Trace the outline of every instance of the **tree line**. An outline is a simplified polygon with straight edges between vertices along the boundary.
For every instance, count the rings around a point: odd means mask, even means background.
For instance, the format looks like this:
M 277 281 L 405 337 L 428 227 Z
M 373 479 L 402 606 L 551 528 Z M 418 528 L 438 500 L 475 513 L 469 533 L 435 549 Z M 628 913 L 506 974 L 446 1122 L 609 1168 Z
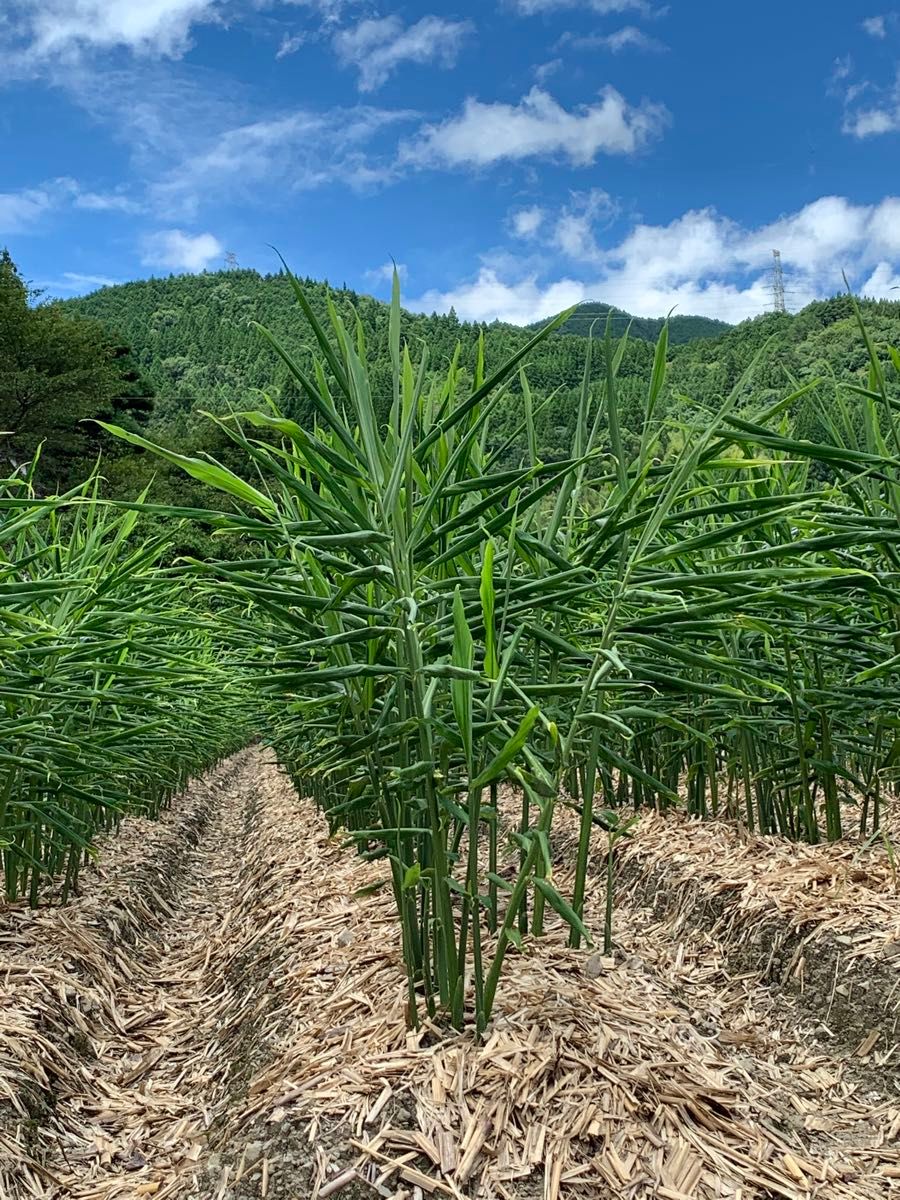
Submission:
M 131 497 L 148 484 L 162 503 L 204 506 L 204 488 L 108 440 L 90 419 L 111 420 L 181 452 L 212 455 L 228 463 L 234 447 L 222 430 L 204 416 L 260 407 L 268 396 L 303 426 L 315 422 L 308 400 L 258 326 L 267 328 L 303 367 L 311 368 L 312 349 L 308 328 L 298 313 L 287 276 L 236 270 L 148 279 L 105 288 L 75 301 L 47 302 L 27 284 L 7 251 L 0 263 L 0 453 L 13 471 L 25 471 L 40 447 L 42 486 L 61 490 L 81 480 L 102 450 L 104 483 L 110 495 Z M 847 295 L 812 304 L 798 314 L 767 314 L 732 327 L 703 318 L 681 317 L 669 347 L 669 373 L 658 416 L 676 419 L 682 407 L 714 406 L 745 379 L 746 402 L 784 395 L 785 384 L 821 380 L 817 395 L 803 395 L 788 415 L 796 434 L 813 438 L 822 431 L 822 390 L 853 379 L 864 385 L 869 365 Z M 586 334 L 592 330 L 591 383 L 600 387 L 606 372 L 603 338 L 607 312 L 616 344 L 627 327 L 617 310 L 592 302 L 583 306 L 529 357 L 526 380 L 513 380 L 492 424 L 492 439 L 503 448 L 504 461 L 517 462 L 526 449 L 523 386 L 529 390 L 537 452 L 547 462 L 569 453 L 586 363 Z M 487 372 L 525 346 L 534 331 L 499 322 L 483 325 L 463 322 L 450 314 L 403 314 L 404 337 L 429 347 L 429 369 L 439 378 L 457 354 L 461 377 L 475 379 L 481 354 Z M 377 411 L 385 420 L 392 400 L 388 306 L 375 298 L 306 278 L 302 284 L 319 319 L 327 324 L 329 303 L 350 323 L 359 322 Z M 618 405 L 625 448 L 638 446 L 659 321 L 634 320 L 624 346 L 619 345 Z M 864 302 L 866 321 L 875 345 L 900 341 L 900 302 Z M 889 384 L 900 395 L 896 370 L 886 362 Z

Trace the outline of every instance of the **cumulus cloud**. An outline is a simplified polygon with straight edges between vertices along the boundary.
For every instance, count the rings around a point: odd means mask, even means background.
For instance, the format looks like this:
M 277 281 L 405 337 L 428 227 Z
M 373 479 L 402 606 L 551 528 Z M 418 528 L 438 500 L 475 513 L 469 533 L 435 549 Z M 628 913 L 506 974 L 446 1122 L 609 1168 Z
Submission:
M 870 84 L 862 84 L 848 90 L 845 100 L 848 106 L 843 123 L 843 131 L 861 140 L 876 136 L 894 133 L 900 131 L 900 70 L 892 88 L 877 90 Z M 854 108 L 850 107 L 860 94 L 873 92 L 878 93 L 878 100 L 868 107 Z
M 392 284 L 395 265 L 400 281 L 405 282 L 408 277 L 408 267 L 401 263 L 396 264 L 389 260 L 378 267 L 365 271 L 365 278 L 374 284 Z
M 861 296 L 877 298 L 890 298 L 891 294 L 900 292 L 900 266 L 884 262 L 880 262 L 870 276 L 859 288 Z M 900 298 L 894 295 L 895 299 Z
M 647 34 L 636 26 L 630 25 L 606 35 L 595 34 L 583 36 L 565 35 L 560 40 L 559 46 L 568 45 L 575 49 L 604 49 L 617 54 L 629 49 L 635 49 L 651 52 L 661 52 L 668 49 L 664 42 Z
M 601 15 L 618 14 L 633 11 L 645 16 L 654 16 L 654 6 L 647 0 L 512 0 L 514 8 L 521 14 L 527 16 L 563 10 L 582 8 Z
M 887 35 L 887 19 L 885 15 L 878 15 L 865 19 L 862 23 L 862 27 L 865 32 L 874 38 L 884 40 Z
M 189 47 L 192 25 L 219 19 L 220 0 L 11 0 L 7 15 L 7 24 L 15 33 L 26 56 L 37 60 L 55 57 L 74 57 L 82 50 L 124 47 L 139 53 L 178 57 Z
M 214 261 L 222 259 L 226 248 L 212 233 L 189 234 L 179 229 L 157 231 L 144 238 L 142 245 L 142 260 L 145 265 L 167 268 L 173 271 L 197 272 L 207 269 Z
M 572 192 L 568 202 L 553 214 L 538 205 L 513 210 L 506 220 L 510 231 L 518 239 L 534 241 L 539 235 L 544 244 L 581 263 L 598 261 L 604 256 L 596 240 L 597 229 L 607 226 L 619 213 L 618 203 L 604 189 L 597 188 L 579 192 Z
M 588 297 L 603 300 L 641 316 L 657 316 L 672 309 L 739 322 L 771 307 L 771 247 L 781 249 L 795 306 L 843 289 L 842 271 L 867 295 L 892 297 L 900 275 L 900 197 L 890 197 L 874 205 L 855 205 L 842 197 L 824 197 L 793 213 L 758 227 L 746 227 L 711 209 L 689 211 L 667 225 L 638 224 L 613 246 L 600 248 L 595 238 L 582 246 L 583 256 L 576 269 L 561 278 L 548 278 L 533 266 L 533 256 L 518 274 L 507 258 L 501 266 L 488 258 L 473 277 L 445 291 L 430 291 L 408 305 L 421 311 L 456 309 L 460 317 L 481 321 L 499 319 L 529 324 Z M 547 224 L 547 249 L 559 249 L 559 220 Z M 573 264 L 578 257 L 580 229 L 571 240 Z
M 829 87 L 830 92 L 841 97 L 844 109 L 843 132 L 860 140 L 900 132 L 900 68 L 896 68 L 893 80 L 886 83 L 867 78 L 854 79 L 855 65 L 851 57 L 836 59 Z M 864 21 L 864 27 L 874 37 L 886 37 L 890 17 L 876 17 Z
M 359 89 L 365 93 L 380 88 L 400 65 L 407 62 L 420 64 L 432 62 L 446 68 L 454 66 L 465 37 L 472 29 L 471 23 L 449 21 L 437 16 L 429 15 L 406 27 L 398 16 L 365 19 L 354 27 L 335 33 L 332 45 L 342 65 L 355 66 L 359 73 Z
M 645 101 L 633 106 L 614 88 L 609 86 L 602 90 L 599 102 L 567 110 L 542 88 L 534 87 L 518 104 L 486 103 L 469 97 L 461 113 L 437 125 L 426 126 L 416 139 L 401 148 L 401 161 L 423 166 L 484 167 L 501 161 L 533 158 L 568 159 L 574 166 L 589 166 L 601 153 L 633 155 L 661 133 L 670 119 L 663 105 Z
M 872 137 L 900 131 L 900 105 L 883 108 L 876 108 L 859 111 L 846 118 L 843 125 L 843 131 L 861 140 Z
M 522 325 L 531 323 L 550 313 L 556 313 L 588 297 L 586 285 L 576 280 L 566 279 L 546 285 L 540 283 L 536 275 L 529 275 L 512 282 L 503 281 L 493 267 L 483 266 L 474 280 L 447 291 L 431 290 L 416 299 L 406 301 L 406 305 L 414 311 L 429 312 L 434 311 L 447 312 L 453 306 L 461 319 L 480 322 L 500 320 Z
M 530 206 L 513 212 L 510 216 L 509 221 L 511 230 L 516 237 L 526 239 L 535 237 L 544 222 L 546 214 L 544 209 L 538 206 Z

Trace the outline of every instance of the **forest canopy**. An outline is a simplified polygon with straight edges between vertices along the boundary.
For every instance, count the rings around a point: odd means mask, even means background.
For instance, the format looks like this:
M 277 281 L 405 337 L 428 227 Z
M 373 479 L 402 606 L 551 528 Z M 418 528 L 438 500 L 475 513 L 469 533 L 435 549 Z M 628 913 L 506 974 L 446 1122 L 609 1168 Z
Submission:
M 0 252 L 0 450 L 7 473 L 22 473 L 40 451 L 42 486 L 65 489 L 84 478 L 101 449 L 101 433 L 91 419 L 110 419 L 133 429 L 145 425 L 153 408 L 152 390 L 141 374 L 128 348 L 112 334 L 110 325 L 77 313 L 57 302 L 46 303 L 24 279 L 6 249 Z M 120 459 L 122 453 L 102 438 L 104 453 Z
M 67 311 L 96 319 L 130 348 L 158 398 L 149 423 L 153 436 L 173 447 L 227 452 L 227 445 L 202 412 L 222 413 L 254 405 L 267 392 L 297 421 L 312 422 L 312 414 L 271 344 L 258 331 L 261 324 L 305 366 L 312 364 L 311 338 L 286 276 L 234 270 L 151 279 L 106 288 L 66 304 Z M 785 387 L 820 377 L 826 391 L 834 380 L 864 382 L 868 367 L 848 295 L 811 304 L 797 315 L 768 313 L 732 327 L 703 318 L 673 316 L 669 326 L 669 371 L 660 416 L 677 413 L 684 404 L 716 407 L 754 365 L 745 400 L 783 393 Z M 547 461 L 567 454 L 585 367 L 587 334 L 592 330 L 595 343 L 604 339 L 606 305 L 582 304 L 562 329 L 545 340 L 527 359 L 527 379 L 535 404 L 535 430 L 540 456 Z M 483 325 L 460 322 L 453 311 L 448 314 L 403 314 L 403 332 L 412 345 L 428 345 L 430 370 L 442 374 L 459 345 L 461 370 L 473 377 L 481 338 L 488 372 L 524 347 L 535 331 L 499 322 Z M 301 283 L 318 317 L 327 324 L 328 296 L 346 320 L 360 319 L 377 409 L 386 417 L 391 397 L 388 345 L 389 306 L 375 298 L 306 278 Z M 662 322 L 632 319 L 614 309 L 609 331 L 615 341 L 629 333 L 618 373 L 619 404 L 626 443 L 638 444 L 647 383 Z M 875 344 L 900 342 L 900 302 L 866 301 L 862 308 Z M 499 444 L 522 424 L 523 398 L 518 378 L 492 421 L 492 439 Z M 807 399 L 795 415 L 801 429 L 812 431 L 821 399 Z M 598 383 L 605 374 L 604 355 L 594 348 L 591 376 Z M 521 433 L 506 455 L 514 460 L 525 447 Z M 692 340 L 674 344 L 688 334 Z
M 129 451 L 100 434 L 90 418 L 109 419 L 181 452 L 208 454 L 227 462 L 234 449 L 228 437 L 208 416 L 257 407 L 267 394 L 294 419 L 310 426 L 314 419 L 308 403 L 259 326 L 265 327 L 302 365 L 311 363 L 312 345 L 286 275 L 236 270 L 148 279 L 104 288 L 76 300 L 48 303 L 30 289 L 6 251 L 0 260 L 0 429 L 7 431 L 2 452 L 14 470 L 29 462 L 42 444 L 44 486 L 65 486 L 81 476 L 102 448 L 106 486 L 111 495 L 133 496 L 150 482 L 159 502 L 203 506 L 205 489 L 139 452 Z M 820 380 L 819 388 L 799 400 L 791 417 L 798 434 L 816 437 L 836 381 L 865 383 L 868 362 L 848 295 L 814 303 L 796 315 L 768 313 L 733 327 L 704 318 L 673 317 L 669 325 L 668 377 L 658 417 L 677 419 L 685 407 L 713 407 L 744 379 L 745 402 L 783 395 L 786 386 Z M 587 333 L 595 340 L 589 370 L 598 385 L 606 370 L 602 348 L 608 313 L 610 334 L 616 342 L 627 332 L 616 384 L 625 448 L 639 443 L 645 393 L 662 322 L 632 318 L 597 302 L 581 305 L 560 331 L 547 338 L 527 360 L 527 383 L 533 407 L 536 446 L 546 462 L 567 454 L 587 357 Z M 475 377 L 480 341 L 488 371 L 523 348 L 535 331 L 497 322 L 485 326 L 462 322 L 450 314 L 403 314 L 404 337 L 429 347 L 428 369 L 441 375 L 459 347 L 460 385 Z M 372 297 L 305 278 L 302 285 L 317 315 L 326 322 L 329 295 L 344 319 L 360 319 L 377 411 L 386 416 L 391 400 L 387 305 Z M 525 451 L 523 380 L 515 378 L 496 412 L 490 435 L 509 463 Z M 900 302 L 864 301 L 865 319 L 875 345 L 900 342 Z M 887 364 L 888 384 L 897 388 L 896 371 Z

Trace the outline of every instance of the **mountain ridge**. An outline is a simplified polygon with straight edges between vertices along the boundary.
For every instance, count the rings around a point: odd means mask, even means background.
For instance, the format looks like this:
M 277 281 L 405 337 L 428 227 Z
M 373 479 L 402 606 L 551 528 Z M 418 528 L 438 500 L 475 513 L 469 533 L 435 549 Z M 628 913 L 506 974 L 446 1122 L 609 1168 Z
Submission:
M 667 321 L 669 330 L 669 343 L 674 346 L 687 344 L 695 340 L 719 336 L 734 328 L 733 324 L 714 318 L 688 314 L 676 314 L 670 317 L 639 317 L 604 301 L 596 299 L 590 299 L 580 303 L 573 314 L 560 327 L 559 333 L 585 337 L 590 334 L 593 326 L 594 336 L 603 336 L 607 317 L 612 316 L 616 324 L 612 331 L 614 336 L 620 336 L 627 328 L 632 336 L 655 342 Z M 543 321 L 535 322 L 524 327 L 530 330 L 538 330 L 552 317 Z
M 580 302 L 558 332 L 587 336 L 590 324 L 611 315 L 628 323 L 632 336 L 654 342 L 668 320 L 670 345 L 679 345 L 703 337 L 715 336 L 734 328 L 733 324 L 715 318 L 698 315 L 678 314 L 668 317 L 640 317 L 605 301 L 593 298 Z M 225 281 L 242 278 L 268 284 L 273 281 L 286 279 L 284 272 L 262 273 L 254 269 L 233 267 L 215 271 L 173 273 L 104 285 L 82 295 L 59 300 L 63 304 L 80 310 L 86 303 L 89 307 L 97 297 L 123 290 L 162 282 L 177 286 L 199 279 L 217 279 Z M 561 314 L 551 314 L 536 321 L 522 324 L 498 318 L 490 321 L 459 320 L 453 308 L 449 312 L 404 310 L 409 319 L 445 318 L 465 328 L 486 329 L 499 327 L 528 332 L 538 331 Z M 302 280 L 307 286 L 328 288 L 340 295 L 386 306 L 390 303 L 371 293 L 333 284 L 326 280 L 314 280 L 308 277 Z
M 255 271 L 234 269 L 211 273 L 153 278 L 112 286 L 64 303 L 69 310 L 97 319 L 132 352 L 137 366 L 150 383 L 157 399 L 147 428 L 175 448 L 205 445 L 210 423 L 201 415 L 259 406 L 262 392 L 272 396 L 295 420 L 314 420 L 297 385 L 258 325 L 267 329 L 308 370 L 316 353 L 313 335 L 297 304 L 290 279 L 283 273 L 264 276 Z M 867 357 L 849 295 L 812 303 L 798 314 L 767 313 L 723 329 L 706 317 L 695 328 L 715 331 L 678 345 L 670 338 L 668 378 L 658 417 L 688 397 L 692 403 L 717 408 L 754 363 L 747 395 L 773 399 L 797 380 L 845 378 L 865 385 Z M 426 315 L 402 312 L 402 333 L 417 361 L 427 346 L 429 371 L 441 375 L 458 354 L 459 387 L 474 379 L 481 337 L 488 374 L 525 348 L 535 329 L 499 322 L 476 324 L 459 321 L 455 313 Z M 532 351 L 524 365 L 533 396 L 547 400 L 535 422 L 541 453 L 553 458 L 565 453 L 577 415 L 585 363 L 584 337 L 574 336 L 571 328 L 548 336 Z M 329 301 L 350 325 L 359 318 L 376 408 L 388 412 L 392 396 L 389 342 L 390 305 L 370 296 L 311 279 L 300 280 L 312 308 L 327 329 Z M 638 435 L 661 319 L 635 319 L 620 361 L 617 388 L 621 423 Z M 876 343 L 900 342 L 900 301 L 862 301 L 862 308 Z M 517 379 L 492 420 L 498 439 L 509 435 L 521 424 L 521 395 Z M 611 306 L 587 301 L 573 317 L 594 322 Z M 591 376 L 598 386 L 605 375 L 603 354 L 594 354 Z

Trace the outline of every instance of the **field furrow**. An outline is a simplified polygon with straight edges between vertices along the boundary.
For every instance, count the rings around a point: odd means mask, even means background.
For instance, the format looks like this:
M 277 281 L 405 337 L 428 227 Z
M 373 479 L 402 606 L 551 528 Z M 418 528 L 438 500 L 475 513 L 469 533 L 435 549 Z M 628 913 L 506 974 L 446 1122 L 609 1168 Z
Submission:
M 759 972 L 730 973 L 726 950 L 710 933 L 686 937 L 675 915 L 657 915 L 637 897 L 617 910 L 614 956 L 566 947 L 567 926 L 554 916 L 543 939 L 510 958 L 507 982 L 483 1040 L 431 1025 L 409 1032 L 399 926 L 383 863 L 368 863 L 333 838 L 311 802 L 298 797 L 267 755 L 251 748 L 188 789 L 158 823 L 128 820 L 112 854 L 83 876 L 82 893 L 67 906 L 0 913 L 3 1005 L 0 1026 L 0 1193 L 11 1200 L 120 1200 L 146 1196 L 222 1200 L 446 1196 L 528 1200 L 556 1197 L 864 1199 L 888 1196 L 900 1174 L 900 1104 L 891 1070 L 875 1072 L 828 1050 L 792 996 L 760 982 Z M 603 889 L 593 874 L 585 903 L 589 926 L 602 929 Z M 571 868 L 560 865 L 557 886 L 571 888 Z

